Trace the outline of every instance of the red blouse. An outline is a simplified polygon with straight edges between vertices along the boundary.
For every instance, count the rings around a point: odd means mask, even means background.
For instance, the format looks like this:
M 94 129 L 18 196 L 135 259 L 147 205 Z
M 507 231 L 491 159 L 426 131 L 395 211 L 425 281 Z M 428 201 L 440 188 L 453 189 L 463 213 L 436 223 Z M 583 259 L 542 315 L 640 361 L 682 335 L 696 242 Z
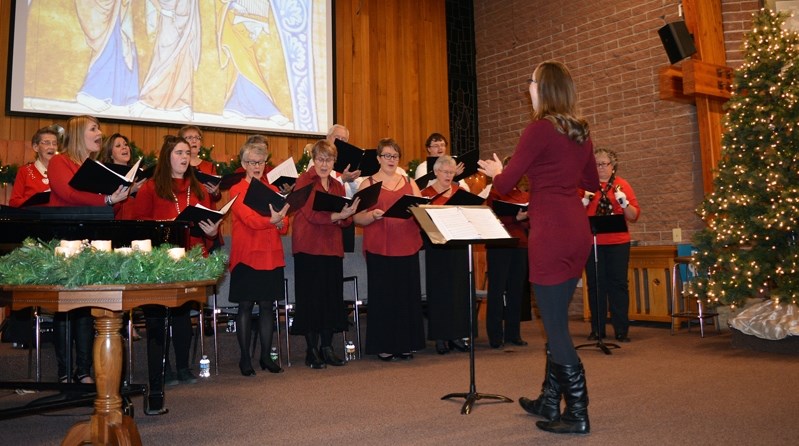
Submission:
M 602 245 L 621 244 L 630 242 L 631 238 L 629 232 L 621 232 L 619 233 L 613 233 L 597 234 L 597 244 Z M 632 188 L 627 181 L 617 176 L 613 182 L 613 186 L 621 186 L 621 190 L 627 197 L 630 206 L 638 210 L 636 221 L 640 215 L 640 208 L 635 194 Z M 601 195 L 597 190 L 586 209 L 587 215 L 592 216 L 596 215 L 596 212 Z M 624 212 L 615 197 L 614 191 L 609 191 L 607 195 L 612 205 L 613 210 L 612 214 L 623 214 Z M 600 182 L 600 190 L 604 190 L 607 186 L 607 182 Z
M 231 208 L 232 218 L 232 237 L 229 269 L 232 271 L 237 264 L 243 263 L 257 270 L 272 270 L 276 268 L 285 266 L 285 262 L 281 236 L 288 232 L 289 221 L 287 217 L 283 219 L 283 225 L 282 230 L 270 222 L 270 217 L 263 216 L 245 204 L 244 200 L 250 184 L 245 179 L 230 188 L 230 197 L 239 196 Z M 277 188 L 270 185 L 263 176 L 260 181 L 277 192 Z
M 319 191 L 341 196 L 345 196 L 345 189 L 341 183 L 330 177 L 328 183 L 329 190 L 325 190 L 321 183 L 321 179 L 313 168 L 305 172 L 297 179 L 294 189 L 298 190 L 307 185 L 313 183 L 313 189 L 308 199 L 302 208 L 297 211 L 294 217 L 292 235 L 292 254 L 303 253 L 314 255 L 336 256 L 343 257 L 343 238 L 341 228 L 352 224 L 352 218 L 331 223 L 331 212 L 313 211 L 313 204 L 316 194 Z
M 28 163 L 20 168 L 17 173 L 9 202 L 9 206 L 14 207 L 19 207 L 34 195 L 38 193 L 50 190 L 49 180 L 36 168 L 34 163 Z
M 58 154 L 52 157 L 48 165 L 48 176 L 50 183 L 51 194 L 49 206 L 105 206 L 105 195 L 76 190 L 69 185 L 69 182 L 80 167 L 80 164 L 74 161 L 66 154 Z
M 413 218 L 406 219 L 392 218 L 382 218 L 365 226 L 363 232 L 363 251 L 384 256 L 407 256 L 415 254 L 420 250 L 422 243 L 419 226 Z M 377 209 L 387 210 L 404 195 L 413 195 L 413 189 L 407 177 L 403 177 L 404 184 L 400 189 L 393 191 L 382 188 L 377 203 L 368 210 Z M 369 184 L 373 184 L 373 178 L 368 177 Z
M 156 193 L 154 181 L 146 181 L 139 190 L 133 205 L 132 215 L 133 219 L 146 220 L 174 220 L 182 210 L 189 206 L 198 204 L 213 209 L 208 192 L 204 194 L 202 201 L 191 191 L 189 179 L 173 179 L 173 199 L 166 199 L 159 197 Z M 203 245 L 205 252 L 208 252 L 213 244 L 213 240 L 206 237 L 197 237 L 191 236 L 190 243 L 191 248 L 199 243 Z

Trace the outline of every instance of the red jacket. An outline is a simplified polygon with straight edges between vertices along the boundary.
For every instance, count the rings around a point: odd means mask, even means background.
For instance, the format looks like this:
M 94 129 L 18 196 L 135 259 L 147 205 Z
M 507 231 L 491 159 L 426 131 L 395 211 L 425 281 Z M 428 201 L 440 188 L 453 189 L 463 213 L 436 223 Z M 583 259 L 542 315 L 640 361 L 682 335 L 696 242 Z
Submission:
M 33 163 L 29 163 L 19 168 L 15 180 L 11 196 L 8 204 L 12 207 L 19 207 L 35 194 L 49 190 L 50 188 L 49 180 L 40 173 Z
M 244 203 L 244 199 L 250 183 L 243 179 L 230 189 L 230 197 L 239 196 L 231 208 L 232 218 L 232 236 L 229 268 L 231 272 L 237 264 L 243 263 L 257 270 L 272 270 L 276 268 L 285 266 L 285 262 L 281 236 L 288 233 L 289 221 L 287 217 L 283 219 L 283 229 L 278 229 L 276 225 L 270 223 L 270 217 L 262 216 Z M 275 187 L 267 183 L 265 177 L 260 180 L 269 187 L 277 192 Z
M 105 206 L 105 196 L 101 194 L 79 191 L 70 186 L 69 182 L 80 167 L 80 164 L 74 161 L 65 154 L 58 154 L 52 157 L 48 165 L 48 175 L 51 191 L 50 206 Z

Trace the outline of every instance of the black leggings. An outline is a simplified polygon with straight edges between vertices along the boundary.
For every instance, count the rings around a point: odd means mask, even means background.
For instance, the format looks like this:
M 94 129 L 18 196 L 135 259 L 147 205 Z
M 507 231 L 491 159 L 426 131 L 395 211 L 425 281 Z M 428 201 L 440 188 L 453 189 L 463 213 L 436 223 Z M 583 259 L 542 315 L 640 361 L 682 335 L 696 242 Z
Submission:
M 578 279 L 574 278 L 555 285 L 543 285 L 533 284 L 535 298 L 540 312 L 553 362 L 562 365 L 575 365 L 579 363 L 579 358 L 573 344 L 568 325 L 568 308 L 577 284 Z

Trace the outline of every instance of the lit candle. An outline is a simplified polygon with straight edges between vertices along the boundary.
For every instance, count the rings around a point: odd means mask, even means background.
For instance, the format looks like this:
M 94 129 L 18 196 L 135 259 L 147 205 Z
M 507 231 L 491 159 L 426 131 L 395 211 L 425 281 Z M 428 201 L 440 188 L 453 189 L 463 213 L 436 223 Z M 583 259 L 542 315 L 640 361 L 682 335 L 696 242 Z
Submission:
M 170 248 L 168 251 L 168 255 L 175 260 L 178 260 L 184 257 L 185 257 L 185 248 L 180 247 L 176 247 L 174 248 Z
M 112 250 L 112 245 L 110 240 L 93 240 L 92 242 L 91 240 L 91 245 L 95 250 L 105 252 L 111 252 Z
M 147 239 L 148 240 L 135 240 L 131 242 L 131 248 L 135 251 L 150 253 L 152 251 L 152 247 L 151 240 Z
M 59 247 L 55 247 L 55 254 L 67 258 L 75 254 L 75 250 L 73 248 L 69 247 L 61 246 L 57 246 Z
M 60 243 L 60 247 L 72 249 L 73 253 L 78 252 L 81 250 L 82 242 L 79 240 L 61 240 Z

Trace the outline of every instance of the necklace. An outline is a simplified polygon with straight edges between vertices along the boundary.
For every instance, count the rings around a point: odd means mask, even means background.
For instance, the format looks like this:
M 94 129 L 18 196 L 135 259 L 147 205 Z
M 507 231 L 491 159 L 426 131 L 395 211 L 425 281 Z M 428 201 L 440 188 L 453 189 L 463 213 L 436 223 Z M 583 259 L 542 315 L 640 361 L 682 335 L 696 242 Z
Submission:
M 382 186 L 382 188 L 390 191 L 394 191 L 398 189 L 397 188 L 400 182 L 402 181 L 403 177 L 400 175 L 398 175 L 398 177 L 391 188 L 384 186 Z
M 40 172 L 43 177 L 42 179 L 42 183 L 45 184 L 49 184 L 49 178 L 48 180 L 47 170 L 43 163 L 38 159 L 36 159 L 34 163 L 35 168 Z
M 176 216 L 180 214 L 181 210 L 179 205 L 179 201 L 177 195 L 176 195 L 173 190 L 172 196 L 173 194 L 175 206 L 177 212 Z M 187 187 L 186 201 L 186 205 L 184 209 L 188 207 L 190 203 L 190 199 L 191 187 Z

